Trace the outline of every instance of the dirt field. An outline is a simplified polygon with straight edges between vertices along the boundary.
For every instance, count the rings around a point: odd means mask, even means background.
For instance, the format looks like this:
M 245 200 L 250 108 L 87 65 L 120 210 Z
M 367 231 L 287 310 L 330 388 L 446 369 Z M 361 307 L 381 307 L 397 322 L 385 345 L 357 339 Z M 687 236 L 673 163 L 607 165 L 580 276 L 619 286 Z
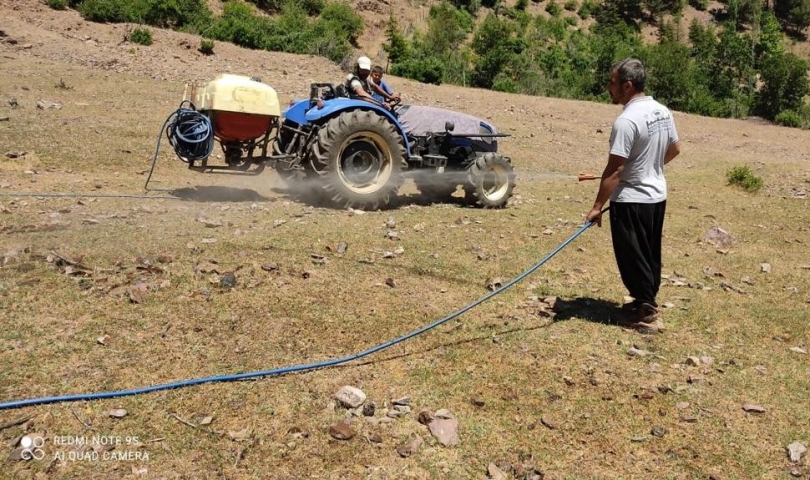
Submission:
M 600 479 L 605 478 L 810 478 L 806 457 L 791 461 L 788 444 L 810 444 L 807 392 L 810 387 L 810 299 L 809 132 L 772 126 L 759 120 L 721 120 L 675 113 L 684 153 L 668 169 L 670 196 L 664 242 L 664 280 L 661 293 L 667 333 L 649 338 L 605 323 L 625 294 L 612 255 L 608 228 L 590 229 L 526 280 L 459 318 L 414 339 L 344 366 L 254 380 L 211 384 L 114 399 L 62 403 L 0 411 L 0 478 L 319 478 L 323 479 L 482 478 Z M 309 82 L 340 79 L 340 68 L 320 58 L 250 51 L 217 42 L 214 57 L 197 53 L 198 37 L 153 29 L 154 45 L 145 47 L 122 42 L 128 26 L 85 23 L 75 12 L 56 12 L 32 0 L 0 3 L 0 387 L 0 402 L 130 388 L 323 361 L 357 353 L 422 327 L 488 293 L 487 284 L 514 278 L 579 229 L 598 185 L 575 180 L 577 172 L 602 173 L 610 127 L 620 107 L 422 84 L 390 77 L 407 102 L 451 108 L 485 118 L 512 136 L 501 143 L 519 175 L 514 198 L 506 210 L 484 211 L 451 204 L 426 205 L 406 183 L 394 209 L 367 213 L 321 208 L 295 200 L 271 170 L 250 178 L 189 172 L 163 141 L 153 185 L 173 192 L 143 192 L 161 124 L 179 106 L 185 81 L 204 81 L 225 72 L 259 76 L 279 91 L 283 103 L 307 95 Z M 423 410 L 448 410 L 458 421 L 458 443 L 444 447 L 417 418 Z M 345 385 L 360 388 L 377 408 L 372 416 L 337 405 L 335 394 Z M 726 184 L 726 171 L 745 165 L 764 180 L 764 189 L 753 195 Z M 16 460 L 22 436 L 44 438 L 43 460 Z M 711 244 L 704 236 L 714 226 L 733 236 L 727 245 Z M 349 432 L 339 422 L 350 417 Z

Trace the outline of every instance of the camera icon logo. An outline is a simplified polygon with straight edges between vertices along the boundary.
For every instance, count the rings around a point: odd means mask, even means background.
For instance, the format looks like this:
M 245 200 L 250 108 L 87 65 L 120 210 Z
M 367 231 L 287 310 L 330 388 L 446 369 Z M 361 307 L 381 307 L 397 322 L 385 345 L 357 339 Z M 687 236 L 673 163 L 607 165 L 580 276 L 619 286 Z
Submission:
M 45 440 L 42 436 L 36 436 L 24 435 L 20 441 L 20 446 L 22 447 L 21 456 L 24 460 L 42 460 L 45 456 L 44 446 Z

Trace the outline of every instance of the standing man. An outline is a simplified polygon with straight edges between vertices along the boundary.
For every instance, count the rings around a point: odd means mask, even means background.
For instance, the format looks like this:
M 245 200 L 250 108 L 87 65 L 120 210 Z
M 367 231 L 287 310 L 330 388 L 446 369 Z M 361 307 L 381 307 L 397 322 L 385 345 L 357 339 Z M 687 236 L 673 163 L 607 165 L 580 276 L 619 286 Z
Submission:
M 640 60 L 629 58 L 613 65 L 607 89 L 613 103 L 624 105 L 623 111 L 614 122 L 610 138 L 610 152 L 594 204 L 586 218 L 601 227 L 602 209 L 610 199 L 610 220 L 613 249 L 622 280 L 634 301 L 623 306 L 617 323 L 643 333 L 659 333 L 664 329 L 656 299 L 661 279 L 661 245 L 667 194 L 664 166 L 680 153 L 679 141 L 672 115 L 668 109 L 644 93 L 646 73 Z

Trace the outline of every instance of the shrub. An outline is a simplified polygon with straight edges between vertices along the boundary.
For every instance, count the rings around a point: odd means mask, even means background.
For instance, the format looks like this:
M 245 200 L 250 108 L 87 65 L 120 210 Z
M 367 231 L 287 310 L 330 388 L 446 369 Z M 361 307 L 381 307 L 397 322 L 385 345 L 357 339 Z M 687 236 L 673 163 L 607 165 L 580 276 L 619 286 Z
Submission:
M 200 44 L 199 51 L 206 55 L 210 55 L 214 53 L 214 40 L 208 39 L 201 39 Z
M 545 11 L 550 14 L 550 15 L 555 17 L 560 15 L 562 10 L 555 0 L 549 0 L 545 8 Z
M 84 0 L 79 6 L 79 11 L 83 18 L 89 21 L 104 23 L 138 22 L 141 18 L 136 18 L 136 13 L 133 4 L 125 3 L 118 0 Z
M 128 40 L 134 43 L 146 46 L 152 45 L 153 41 L 152 33 L 149 29 L 145 28 L 134 28 L 128 37 Z
M 354 43 L 364 29 L 363 19 L 348 4 L 334 2 L 326 5 L 319 14 L 319 21 L 326 23 L 330 31 L 336 34 L 340 37 L 346 39 L 350 42 Z
M 702 11 L 706 11 L 708 7 L 709 1 L 710 0 L 689 0 L 688 4 L 697 10 Z
M 752 173 L 747 165 L 740 167 L 735 167 L 726 173 L 727 182 L 731 185 L 737 185 L 750 192 L 757 192 L 763 185 L 763 180 Z
M 577 0 L 567 0 L 564 5 L 564 9 L 567 11 L 573 12 L 577 10 Z
M 441 59 L 434 57 L 430 57 L 426 59 L 408 59 L 395 65 L 392 69 L 392 74 L 426 83 L 430 83 L 438 85 L 442 83 L 445 73 L 445 64 Z
M 774 122 L 780 125 L 795 128 L 801 128 L 803 123 L 803 119 L 799 113 L 793 110 L 784 110 L 775 116 Z
M 580 18 L 584 20 L 590 18 L 596 10 L 597 6 L 593 0 L 584 0 L 580 6 L 577 12 Z
M 67 9 L 68 4 L 67 0 L 48 0 L 47 3 L 49 7 L 55 10 L 63 10 Z

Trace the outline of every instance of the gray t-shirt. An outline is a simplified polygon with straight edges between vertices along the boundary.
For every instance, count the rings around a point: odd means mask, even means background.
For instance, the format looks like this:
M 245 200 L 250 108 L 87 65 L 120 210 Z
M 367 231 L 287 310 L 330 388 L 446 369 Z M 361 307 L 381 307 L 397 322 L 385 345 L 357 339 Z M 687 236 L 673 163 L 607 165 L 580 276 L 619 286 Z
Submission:
M 627 159 L 617 188 L 611 198 L 611 202 L 641 203 L 657 203 L 667 199 L 667 187 L 664 175 L 664 158 L 669 145 L 679 141 L 672 115 L 668 109 L 649 96 L 632 99 L 626 104 L 622 113 L 614 122 L 610 138 L 610 153 Z

